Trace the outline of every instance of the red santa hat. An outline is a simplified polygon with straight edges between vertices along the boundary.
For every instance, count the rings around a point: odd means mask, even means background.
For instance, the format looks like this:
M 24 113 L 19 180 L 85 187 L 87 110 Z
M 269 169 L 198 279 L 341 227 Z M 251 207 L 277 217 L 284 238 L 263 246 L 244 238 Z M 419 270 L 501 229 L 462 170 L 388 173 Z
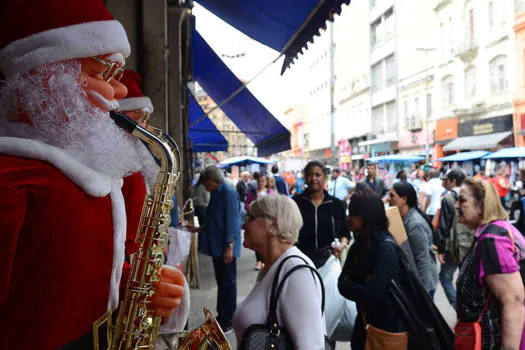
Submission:
M 112 53 L 120 53 L 126 57 L 130 55 L 130 45 L 123 27 L 108 11 L 101 0 L 2 0 L 0 7 L 0 22 L 5 30 L 0 31 L 0 69 L 6 78 L 16 74 L 25 72 L 42 64 L 70 59 L 81 58 Z
M 145 96 L 142 92 L 140 87 L 141 85 L 141 79 L 140 75 L 136 72 L 126 68 L 120 81 L 123 84 L 127 87 L 128 91 L 126 98 L 119 100 L 119 106 L 118 110 L 123 112 L 130 111 L 140 110 L 144 110 L 151 114 L 153 111 L 153 106 L 149 97 Z

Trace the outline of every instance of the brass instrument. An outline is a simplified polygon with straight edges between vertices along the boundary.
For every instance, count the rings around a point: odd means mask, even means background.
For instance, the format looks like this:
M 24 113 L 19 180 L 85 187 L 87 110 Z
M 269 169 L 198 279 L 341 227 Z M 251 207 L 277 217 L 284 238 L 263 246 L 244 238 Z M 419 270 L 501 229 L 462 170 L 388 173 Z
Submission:
M 160 159 L 160 169 L 152 193 L 146 195 L 140 220 L 136 241 L 140 246 L 137 252 L 131 256 L 131 269 L 124 298 L 120 303 L 115 325 L 112 324 L 112 310 L 109 311 L 93 324 L 94 350 L 100 350 L 99 328 L 103 325 L 107 325 L 106 336 L 109 350 L 116 350 L 155 349 L 160 326 L 161 318 L 156 316 L 149 307 L 152 297 L 155 293 L 151 283 L 160 280 L 160 270 L 164 261 L 163 249 L 168 245 L 168 230 L 171 220 L 170 212 L 173 207 L 173 198 L 176 188 L 176 183 L 179 177 L 180 158 L 177 146 L 171 137 L 159 130 L 151 128 L 150 131 L 143 128 L 135 121 L 122 113 L 110 112 L 111 117 L 117 125 L 148 144 L 149 148 Z M 219 340 L 220 349 L 230 349 L 229 343 L 212 315 L 212 320 L 206 322 L 206 331 L 201 330 L 204 325 L 188 335 L 191 339 L 185 339 L 185 344 L 198 344 L 192 341 L 194 334 L 203 334 L 212 341 Z
M 186 266 L 186 274 L 188 282 L 192 288 L 199 289 L 199 273 L 198 250 L 198 232 L 192 232 L 191 237 L 190 250 L 188 260 Z M 184 204 L 182 209 L 183 215 L 183 222 L 188 225 L 192 227 L 194 226 L 194 219 L 195 213 L 193 201 L 190 197 Z
M 229 350 L 232 350 L 225 336 L 217 322 L 208 308 L 204 308 L 204 311 L 206 318 L 205 322 L 198 328 L 184 335 L 184 339 L 177 348 L 177 350 L 182 350 L 195 349 L 194 345 L 199 345 L 198 349 Z

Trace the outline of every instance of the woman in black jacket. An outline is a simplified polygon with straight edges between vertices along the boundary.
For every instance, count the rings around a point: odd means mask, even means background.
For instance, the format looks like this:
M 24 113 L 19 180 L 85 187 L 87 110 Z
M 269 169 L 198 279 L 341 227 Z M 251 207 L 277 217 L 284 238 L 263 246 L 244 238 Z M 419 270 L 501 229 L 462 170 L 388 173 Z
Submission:
M 349 220 L 351 228 L 355 235 L 355 242 L 351 247 L 344 267 L 339 279 L 339 292 L 346 298 L 356 302 L 358 313 L 356 320 L 351 342 L 353 350 L 360 350 L 365 348 L 366 338 L 365 323 L 386 332 L 395 333 L 400 337 L 408 339 L 405 326 L 390 289 L 390 282 L 399 271 L 401 263 L 393 240 L 388 231 L 388 222 L 383 203 L 378 194 L 369 190 L 364 190 L 355 193 L 351 199 L 349 207 Z M 394 349 L 407 348 L 402 346 L 388 346 L 387 349 Z
M 350 234 L 345 219 L 345 205 L 338 199 L 328 194 L 324 189 L 327 174 L 326 169 L 320 162 L 314 161 L 310 161 L 306 166 L 304 170 L 305 176 L 305 181 L 308 186 L 304 193 L 293 197 L 299 208 L 303 219 L 303 226 L 299 233 L 297 247 L 313 261 L 317 268 L 323 266 L 332 253 L 338 257 L 346 244 L 350 242 Z M 342 244 L 339 248 L 331 248 L 331 245 L 335 238 L 338 238 Z

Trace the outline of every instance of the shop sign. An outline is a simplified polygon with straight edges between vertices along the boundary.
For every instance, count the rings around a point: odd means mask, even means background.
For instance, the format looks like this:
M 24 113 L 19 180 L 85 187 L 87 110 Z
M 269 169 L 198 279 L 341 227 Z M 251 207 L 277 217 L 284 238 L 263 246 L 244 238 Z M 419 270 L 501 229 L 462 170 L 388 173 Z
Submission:
M 513 130 L 513 126 L 512 115 L 508 115 L 504 116 L 478 120 L 467 121 L 459 124 L 458 129 L 458 137 L 481 135 L 503 132 L 509 131 Z
M 441 141 L 453 139 L 458 137 L 458 126 L 459 120 L 456 118 L 451 118 L 453 119 L 438 120 L 436 124 L 436 141 Z

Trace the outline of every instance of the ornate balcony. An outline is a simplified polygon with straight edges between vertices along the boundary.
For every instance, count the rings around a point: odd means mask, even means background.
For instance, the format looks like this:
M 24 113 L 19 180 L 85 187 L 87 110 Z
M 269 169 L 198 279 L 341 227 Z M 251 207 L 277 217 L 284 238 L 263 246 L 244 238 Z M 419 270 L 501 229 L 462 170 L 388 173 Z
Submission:
M 472 62 L 477 56 L 479 46 L 475 38 L 465 38 L 457 44 L 453 51 L 454 55 L 460 58 L 463 62 L 467 64 Z

